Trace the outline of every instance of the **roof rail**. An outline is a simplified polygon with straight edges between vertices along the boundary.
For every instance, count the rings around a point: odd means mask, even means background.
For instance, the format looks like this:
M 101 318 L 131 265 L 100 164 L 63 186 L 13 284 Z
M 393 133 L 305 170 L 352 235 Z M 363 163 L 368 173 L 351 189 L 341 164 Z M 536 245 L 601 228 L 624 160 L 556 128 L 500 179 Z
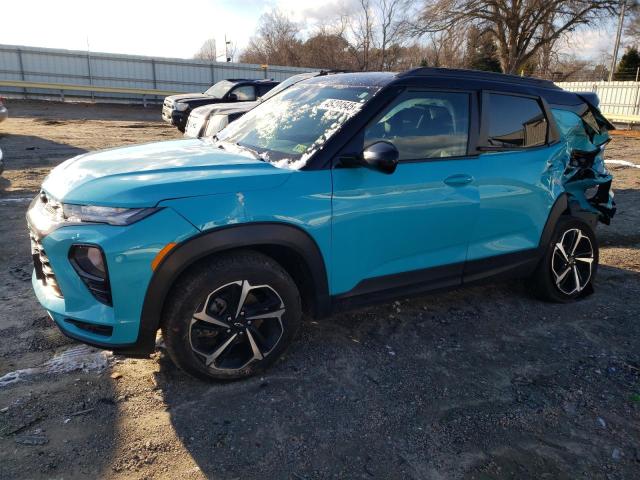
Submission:
M 549 80 L 545 80 L 532 77 L 524 77 L 516 75 L 474 70 L 462 69 L 456 69 L 429 67 L 422 67 L 409 70 L 398 75 L 398 77 L 419 76 L 443 76 L 468 79 L 473 79 L 515 84 L 535 86 L 539 88 L 560 89 L 556 84 Z

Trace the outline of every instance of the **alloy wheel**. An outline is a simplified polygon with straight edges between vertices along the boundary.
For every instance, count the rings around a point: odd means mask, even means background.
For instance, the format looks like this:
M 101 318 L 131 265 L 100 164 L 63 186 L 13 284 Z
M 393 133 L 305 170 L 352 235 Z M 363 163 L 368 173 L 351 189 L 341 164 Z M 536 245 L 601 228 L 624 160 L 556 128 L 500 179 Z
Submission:
M 285 306 L 280 296 L 275 289 L 268 285 L 251 285 L 248 280 L 239 280 L 224 285 L 210 293 L 191 319 L 189 330 L 189 340 L 192 349 L 209 369 L 221 371 L 230 371 L 242 369 L 251 363 L 262 360 L 270 354 L 279 343 L 284 333 L 282 318 L 285 312 Z
M 551 267 L 556 287 L 563 293 L 567 295 L 572 295 L 581 292 L 588 284 L 591 278 L 594 259 L 594 251 L 590 238 L 577 228 L 573 228 L 565 231 L 559 241 L 555 244 L 552 256 Z

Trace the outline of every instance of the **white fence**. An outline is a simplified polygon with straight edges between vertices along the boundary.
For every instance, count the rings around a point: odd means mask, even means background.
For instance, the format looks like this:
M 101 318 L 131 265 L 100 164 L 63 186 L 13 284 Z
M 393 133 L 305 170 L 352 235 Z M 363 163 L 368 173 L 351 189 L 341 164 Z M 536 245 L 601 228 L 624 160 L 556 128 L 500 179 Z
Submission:
M 309 70 L 295 67 L 269 66 L 263 68 L 259 65 L 127 55 L 5 45 L 0 44 L 0 80 L 79 85 L 102 87 L 129 88 L 183 92 L 201 92 L 218 81 L 228 78 L 247 78 L 251 79 L 270 78 L 280 81 L 292 75 Z M 88 91 L 71 91 L 68 95 L 111 101 L 115 100 L 140 101 L 142 96 L 120 93 L 99 93 Z M 37 98 L 51 96 L 51 90 L 31 88 L 0 87 L 0 94 Z
M 558 82 L 557 85 L 566 90 L 576 92 L 593 92 L 597 94 L 600 100 L 600 109 L 606 115 L 628 116 L 633 115 L 640 115 L 640 82 L 630 81 L 615 81 L 611 82 L 603 81 L 595 82 Z

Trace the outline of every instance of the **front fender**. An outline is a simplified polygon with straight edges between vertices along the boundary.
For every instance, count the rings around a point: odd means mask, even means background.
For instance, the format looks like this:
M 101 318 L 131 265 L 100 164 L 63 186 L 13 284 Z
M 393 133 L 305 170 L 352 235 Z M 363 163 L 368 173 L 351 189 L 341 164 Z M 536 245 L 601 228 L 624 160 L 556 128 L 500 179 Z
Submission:
M 170 292 L 171 287 L 183 272 L 196 262 L 212 254 L 232 249 L 260 246 L 278 246 L 290 249 L 304 259 L 313 280 L 315 301 L 321 316 L 329 310 L 330 301 L 327 276 L 324 259 L 316 243 L 304 230 L 292 225 L 275 222 L 250 223 L 252 224 L 231 225 L 211 230 L 191 238 L 175 247 L 162 261 L 156 269 L 147 289 L 141 316 L 138 343 L 140 349 L 150 353 L 154 350 L 156 333 L 159 327 L 165 300 Z

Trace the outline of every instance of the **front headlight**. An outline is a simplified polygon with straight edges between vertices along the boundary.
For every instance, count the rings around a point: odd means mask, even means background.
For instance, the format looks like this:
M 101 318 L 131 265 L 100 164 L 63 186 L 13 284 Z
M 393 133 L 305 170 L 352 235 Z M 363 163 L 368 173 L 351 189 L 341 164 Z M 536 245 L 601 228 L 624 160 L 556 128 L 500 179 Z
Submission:
M 188 109 L 189 105 L 186 103 L 176 103 L 175 102 L 174 107 L 177 111 L 185 111 Z
M 77 223 L 106 223 L 112 225 L 129 225 L 146 217 L 159 210 L 159 208 L 125 208 L 109 207 L 85 205 L 63 204 L 63 214 L 66 222 Z

